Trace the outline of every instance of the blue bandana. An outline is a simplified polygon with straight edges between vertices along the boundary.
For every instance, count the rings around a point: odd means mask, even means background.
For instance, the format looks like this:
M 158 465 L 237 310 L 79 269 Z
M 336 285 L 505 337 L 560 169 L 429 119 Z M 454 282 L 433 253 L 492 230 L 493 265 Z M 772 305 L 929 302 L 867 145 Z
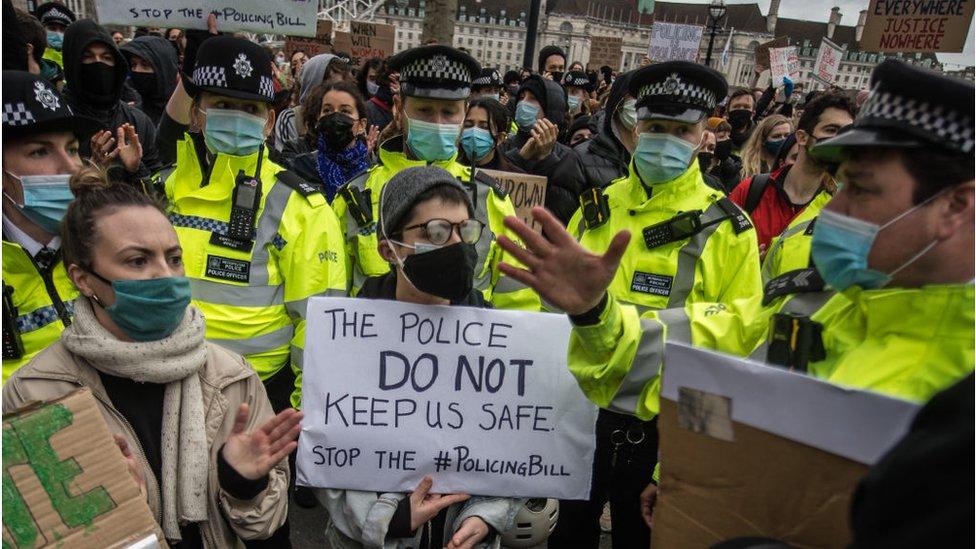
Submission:
M 367 155 L 368 151 L 365 141 L 357 138 L 354 148 L 334 151 L 326 145 L 323 135 L 318 136 L 317 171 L 322 182 L 327 199 L 331 203 L 339 188 L 352 177 L 360 173 L 368 168 Z

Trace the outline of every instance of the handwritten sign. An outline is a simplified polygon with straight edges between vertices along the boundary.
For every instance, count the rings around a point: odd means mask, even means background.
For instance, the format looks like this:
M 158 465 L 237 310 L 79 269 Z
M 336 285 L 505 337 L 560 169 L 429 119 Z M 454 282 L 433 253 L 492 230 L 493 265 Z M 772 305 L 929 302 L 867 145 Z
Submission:
M 871 0 L 867 12 L 867 17 L 860 43 L 861 50 L 879 52 L 962 52 L 974 13 L 974 1 L 923 0 L 913 1 Z
M 655 22 L 652 27 L 648 56 L 654 62 L 673 60 L 697 61 L 704 27 L 700 26 L 671 23 Z
M 394 54 L 395 42 L 395 27 L 387 24 L 352 21 L 350 25 L 350 32 L 336 31 L 332 49 L 337 52 L 348 53 L 351 57 L 351 66 L 360 66 L 362 62 L 372 57 L 386 58 Z
M 331 50 L 332 22 L 328 20 L 319 20 L 317 23 L 317 29 L 315 37 L 286 37 L 284 48 L 284 52 L 286 59 L 290 60 L 296 51 L 303 51 L 310 58 L 322 53 L 329 53 Z
M 541 233 L 541 226 L 532 218 L 531 209 L 537 206 L 544 206 L 547 187 L 547 177 L 486 169 L 479 171 L 497 180 L 501 186 L 512 200 L 518 217 L 535 230 Z
M 603 66 L 610 66 L 612 70 L 620 70 L 622 54 L 622 37 L 592 36 L 590 40 L 590 51 L 587 69 L 596 70 Z
M 755 54 L 755 62 L 757 66 L 769 68 L 770 66 L 770 49 L 786 47 L 788 44 L 788 37 L 783 36 L 764 43 L 756 47 Z
M 839 70 L 840 63 L 843 57 L 843 49 L 825 37 L 822 40 L 815 63 L 814 69 L 812 76 L 828 85 L 834 82 Z
M 799 76 L 799 64 L 796 46 L 781 48 L 773 48 L 769 50 L 770 62 L 770 70 L 772 81 L 774 87 L 779 87 L 783 85 L 785 77 L 789 77 L 794 83 L 798 82 Z
M 143 27 L 156 26 L 169 28 L 206 29 L 209 14 L 214 13 L 217 18 L 218 30 L 225 32 L 245 31 L 296 36 L 315 36 L 318 4 L 317 0 L 279 0 L 272 2 L 257 0 L 170 0 L 163 2 L 152 0 L 96 0 L 96 9 L 99 23 Z
M 436 492 L 518 497 L 589 498 L 596 409 L 583 395 L 565 364 L 570 325 L 562 315 L 443 306 L 421 306 L 385 300 L 338 298 L 313 298 L 309 303 L 303 379 L 303 430 L 297 454 L 297 481 L 299 485 L 374 491 L 412 491 L 424 475 L 432 475 Z

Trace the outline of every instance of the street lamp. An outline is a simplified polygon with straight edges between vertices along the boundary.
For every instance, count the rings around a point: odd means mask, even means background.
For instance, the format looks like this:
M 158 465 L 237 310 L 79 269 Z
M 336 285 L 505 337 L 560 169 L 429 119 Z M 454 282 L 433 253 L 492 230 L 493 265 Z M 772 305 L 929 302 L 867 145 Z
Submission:
M 710 31 L 710 35 L 705 63 L 707 66 L 711 66 L 711 60 L 715 36 L 721 20 L 725 17 L 727 9 L 723 0 L 713 0 L 708 9 L 710 22 L 709 27 Z

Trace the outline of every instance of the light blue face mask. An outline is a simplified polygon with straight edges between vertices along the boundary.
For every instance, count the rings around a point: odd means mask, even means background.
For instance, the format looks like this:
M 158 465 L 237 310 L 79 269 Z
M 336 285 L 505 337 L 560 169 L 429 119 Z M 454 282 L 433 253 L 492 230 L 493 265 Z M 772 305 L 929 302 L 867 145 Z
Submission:
M 480 97 L 483 98 L 488 99 L 492 99 L 496 101 L 500 101 L 500 94 L 498 93 L 493 93 L 489 94 L 484 94 Z
M 470 161 L 479 161 L 486 157 L 492 150 L 495 144 L 494 139 L 490 131 L 477 127 L 471 127 L 463 130 L 460 141 L 462 148 Z
M 62 50 L 63 42 L 63 33 L 59 32 L 53 31 L 48 30 L 46 34 L 47 40 L 47 45 L 55 50 L 60 51 Z
M 210 108 L 206 112 L 206 121 L 204 129 L 204 136 L 206 145 L 209 151 L 214 154 L 225 154 L 235 156 L 247 156 L 255 153 L 263 143 L 265 139 L 264 130 L 267 120 L 261 117 L 249 114 L 239 110 Z
M 569 113 L 575 113 L 579 111 L 581 104 L 581 99 L 577 96 L 568 96 L 567 101 Z
M 457 141 L 461 128 L 461 124 L 439 124 L 416 120 L 406 117 L 407 123 L 407 135 L 406 142 L 411 151 L 420 159 L 428 162 L 450 160 L 457 152 Z
M 635 166 L 639 175 L 645 184 L 653 185 L 668 182 L 680 176 L 689 167 L 696 148 L 693 144 L 671 135 L 654 133 L 640 133 L 634 153 Z
M 939 195 L 937 194 L 898 215 L 881 226 L 825 209 L 821 210 L 815 222 L 811 245 L 811 257 L 825 282 L 836 290 L 841 291 L 853 286 L 858 286 L 864 289 L 875 289 L 885 287 L 893 276 L 929 251 L 938 241 L 933 241 L 891 273 L 886 273 L 872 269 L 868 265 L 868 258 L 878 233 L 926 204 Z
M 74 196 L 69 187 L 70 174 L 43 176 L 28 175 L 18 176 L 6 171 L 8 175 L 20 182 L 23 190 L 23 205 L 19 204 L 8 195 L 4 194 L 28 219 L 50 234 L 57 235 L 59 231 L 59 227 L 70 203 L 74 200 Z
M 636 99 L 628 99 L 622 103 L 618 109 L 618 117 L 622 125 L 628 130 L 633 130 L 637 122 L 636 107 Z
M 536 122 L 539 114 L 541 110 L 540 107 L 529 103 L 524 100 L 517 103 L 515 114 L 515 122 L 519 129 L 526 132 L 532 128 Z

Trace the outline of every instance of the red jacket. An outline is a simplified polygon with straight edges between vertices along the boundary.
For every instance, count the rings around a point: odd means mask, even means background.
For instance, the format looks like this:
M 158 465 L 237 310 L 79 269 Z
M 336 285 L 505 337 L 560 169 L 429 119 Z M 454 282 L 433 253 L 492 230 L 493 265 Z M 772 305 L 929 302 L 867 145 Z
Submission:
M 763 258 L 772 240 L 783 232 L 797 215 L 804 210 L 808 203 L 798 205 L 792 203 L 783 188 L 783 183 L 791 166 L 785 166 L 770 174 L 771 179 L 755 209 L 749 213 L 757 232 L 760 254 Z M 730 199 L 741 208 L 745 209 L 749 188 L 752 182 L 752 176 L 740 182 L 730 195 Z

